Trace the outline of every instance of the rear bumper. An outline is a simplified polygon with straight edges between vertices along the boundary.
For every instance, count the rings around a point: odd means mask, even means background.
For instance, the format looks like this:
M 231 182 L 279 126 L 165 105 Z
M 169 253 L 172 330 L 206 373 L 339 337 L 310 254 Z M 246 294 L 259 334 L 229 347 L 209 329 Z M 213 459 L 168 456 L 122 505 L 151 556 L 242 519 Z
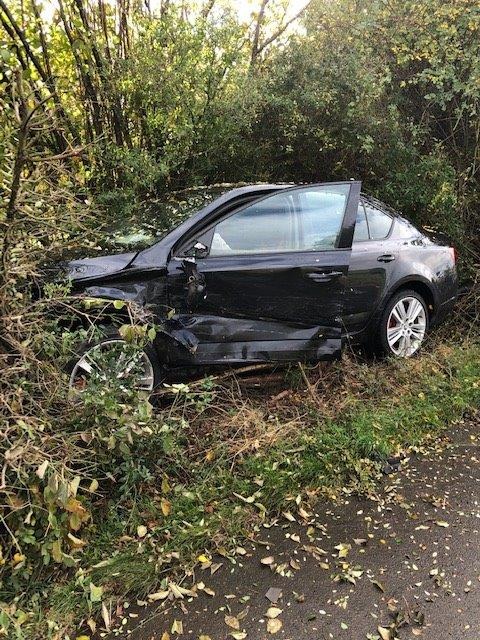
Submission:
M 452 312 L 454 307 L 457 300 L 457 296 L 456 295 L 441 304 L 431 319 L 430 326 L 433 327 L 437 326 L 443 322 Z

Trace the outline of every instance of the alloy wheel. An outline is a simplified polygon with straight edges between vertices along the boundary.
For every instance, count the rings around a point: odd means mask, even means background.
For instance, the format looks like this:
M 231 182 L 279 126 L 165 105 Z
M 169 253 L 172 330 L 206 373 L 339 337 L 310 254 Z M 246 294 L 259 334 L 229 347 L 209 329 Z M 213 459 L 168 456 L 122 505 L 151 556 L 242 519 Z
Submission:
M 387 325 L 387 339 L 390 350 L 396 355 L 402 357 L 411 357 L 419 348 L 424 339 L 427 327 L 427 319 L 426 310 L 423 304 L 415 297 L 408 296 L 399 300 L 392 309 L 388 318 Z
M 152 393 L 155 379 L 153 366 L 146 352 L 138 349 L 120 339 L 110 339 L 95 345 L 86 350 L 74 364 L 71 372 L 69 384 L 70 388 L 78 392 L 84 392 L 91 383 L 114 387 L 124 392 L 133 391 L 143 391 Z

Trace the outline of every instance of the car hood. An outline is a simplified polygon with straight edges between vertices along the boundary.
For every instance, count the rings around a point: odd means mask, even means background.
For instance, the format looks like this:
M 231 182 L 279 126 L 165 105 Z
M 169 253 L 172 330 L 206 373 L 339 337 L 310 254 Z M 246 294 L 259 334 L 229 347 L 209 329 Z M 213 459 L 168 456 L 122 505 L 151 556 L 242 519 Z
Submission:
M 69 279 L 75 281 L 86 279 L 99 278 L 116 274 L 129 266 L 132 262 L 137 254 L 135 251 L 128 253 L 124 253 L 91 258 L 80 259 L 67 262 L 64 267 L 64 274 Z

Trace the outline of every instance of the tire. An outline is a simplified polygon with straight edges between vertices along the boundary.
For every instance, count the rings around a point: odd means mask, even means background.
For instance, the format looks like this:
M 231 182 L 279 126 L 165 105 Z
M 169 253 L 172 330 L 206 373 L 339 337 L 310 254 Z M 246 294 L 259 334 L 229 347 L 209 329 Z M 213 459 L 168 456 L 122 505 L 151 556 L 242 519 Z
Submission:
M 428 331 L 429 319 L 427 305 L 424 299 L 416 291 L 404 289 L 394 294 L 387 303 L 378 325 L 375 340 L 375 345 L 382 356 L 411 357 L 419 351 Z
M 88 368 L 92 369 L 90 364 L 100 352 L 108 353 L 110 349 L 111 357 L 117 365 L 128 343 L 114 330 L 107 330 L 104 337 L 94 341 L 84 343 L 79 347 L 75 356 L 67 365 L 67 373 L 69 377 L 69 388 L 80 392 L 85 388 L 89 375 Z M 134 365 L 137 370 L 128 379 L 130 364 L 127 355 L 125 382 L 124 386 L 126 390 L 136 388 L 151 395 L 165 377 L 165 372 L 153 348 L 148 345 L 135 354 Z M 119 374 L 120 369 L 114 370 L 115 379 L 122 378 Z M 107 377 L 110 370 L 108 368 L 101 372 Z M 140 370 L 144 368 L 145 375 L 142 379 Z M 85 380 L 85 386 L 81 385 L 82 375 Z M 135 388 L 135 380 L 138 380 L 138 386 Z M 88 362 L 84 357 L 89 354 Z

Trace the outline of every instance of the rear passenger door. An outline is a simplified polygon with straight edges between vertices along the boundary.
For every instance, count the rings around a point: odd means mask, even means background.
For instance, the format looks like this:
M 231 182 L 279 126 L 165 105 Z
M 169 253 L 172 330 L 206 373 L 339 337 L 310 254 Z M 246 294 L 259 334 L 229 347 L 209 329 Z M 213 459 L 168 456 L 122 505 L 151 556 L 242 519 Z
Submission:
M 395 265 L 398 253 L 398 241 L 390 239 L 394 221 L 393 216 L 388 213 L 375 204 L 362 198 L 359 202 L 354 236 L 353 240 L 350 267 L 345 292 L 345 300 L 346 312 L 344 316 L 344 330 L 347 334 L 354 335 L 364 329 L 381 302 L 384 292 L 388 288 Z

